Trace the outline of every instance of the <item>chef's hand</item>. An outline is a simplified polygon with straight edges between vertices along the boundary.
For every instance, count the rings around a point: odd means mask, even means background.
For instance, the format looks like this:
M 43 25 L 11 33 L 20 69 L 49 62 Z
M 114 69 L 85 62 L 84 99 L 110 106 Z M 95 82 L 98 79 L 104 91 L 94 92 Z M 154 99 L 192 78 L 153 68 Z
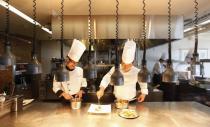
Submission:
M 102 87 L 101 86 L 99 92 L 98 90 L 96 94 L 98 99 L 100 99 L 104 94 L 104 88 Z
M 84 95 L 84 91 L 82 90 L 81 90 L 80 91 L 76 93 L 76 98 L 80 98 L 81 100 L 83 93 Z
M 138 102 L 143 102 L 145 99 L 146 95 L 145 94 L 141 94 L 138 98 Z
M 64 92 L 60 95 L 62 96 L 67 100 L 71 100 L 73 97 L 69 94 Z

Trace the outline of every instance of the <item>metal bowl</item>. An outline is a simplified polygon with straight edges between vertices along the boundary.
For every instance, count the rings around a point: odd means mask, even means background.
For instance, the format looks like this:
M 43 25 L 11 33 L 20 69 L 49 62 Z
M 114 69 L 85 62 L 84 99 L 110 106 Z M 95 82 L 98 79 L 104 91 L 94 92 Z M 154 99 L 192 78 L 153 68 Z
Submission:
M 129 104 L 129 102 L 130 101 L 126 100 L 119 99 L 115 101 L 115 104 L 116 108 L 121 109 L 127 109 Z
M 79 98 L 75 98 L 71 99 L 71 108 L 74 109 L 80 109 L 81 107 L 81 99 Z

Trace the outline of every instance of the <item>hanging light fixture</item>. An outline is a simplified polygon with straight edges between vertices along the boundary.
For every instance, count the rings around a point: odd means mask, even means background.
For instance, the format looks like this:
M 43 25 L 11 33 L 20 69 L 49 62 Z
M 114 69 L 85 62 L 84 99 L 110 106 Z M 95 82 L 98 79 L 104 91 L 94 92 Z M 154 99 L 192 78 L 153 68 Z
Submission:
M 194 29 L 195 43 L 193 57 L 193 59 L 191 63 L 191 73 L 192 75 L 196 75 L 196 70 L 198 69 L 195 69 L 199 66 L 195 66 L 199 64 L 199 55 L 197 50 L 198 48 L 198 4 L 197 0 L 194 0 L 194 5 L 195 3 L 194 10 L 195 8 L 194 15 L 195 13 L 194 17 L 195 15 L 194 20 Z
M 143 56 L 141 69 L 138 74 L 138 81 L 141 82 L 148 82 L 149 77 L 148 79 L 149 74 L 146 64 L 146 29 L 145 25 L 146 19 L 145 21 L 146 15 L 145 16 L 146 10 L 145 8 L 146 6 L 145 0 L 143 0 L 143 10 L 142 8 L 143 12 L 143 24 L 142 29 L 143 27 L 142 31 L 143 41 L 143 51 L 144 49 L 143 54 Z
M 60 39 L 61 53 L 61 59 L 60 64 L 57 70 L 56 71 L 55 76 L 55 80 L 59 82 L 61 82 L 68 81 L 69 79 L 69 73 L 66 69 L 63 54 L 63 46 L 64 42 L 63 35 L 63 30 L 64 32 L 63 27 L 64 27 L 63 24 L 64 20 L 63 22 L 64 18 L 63 20 L 64 10 L 64 0 L 61 0 L 61 35 Z
M 15 70 L 15 67 L 16 61 L 15 57 L 11 51 L 11 42 L 9 40 L 10 20 L 9 4 L 9 0 L 6 0 L 7 5 L 5 6 L 7 6 L 6 9 L 6 21 L 5 36 L 5 47 L 4 52 L 0 57 L 0 65 L 7 66 L 13 66 L 13 70 Z
M 33 0 L 33 19 L 34 23 L 33 28 L 33 40 L 32 45 L 33 43 L 32 50 L 32 58 L 31 62 L 27 65 L 27 73 L 30 74 L 41 74 L 42 72 L 42 67 L 37 58 L 36 51 L 36 24 L 37 26 L 36 22 L 37 24 L 36 17 L 36 0 Z
M 167 63 L 166 69 L 163 73 L 162 80 L 162 82 L 167 82 L 165 83 L 169 82 L 173 82 L 176 81 L 175 78 L 175 73 L 172 66 L 174 65 L 172 65 L 171 54 L 171 0 L 169 0 L 168 3 L 168 53 L 169 57 Z
M 115 48 L 116 59 L 115 62 L 115 70 L 113 74 L 111 76 L 111 84 L 115 86 L 119 86 L 124 85 L 124 78 L 121 72 L 120 73 L 119 60 L 119 45 L 118 47 L 119 43 L 118 34 L 119 34 L 118 30 L 119 22 L 119 12 L 118 14 L 119 6 L 119 2 L 120 1 L 116 0 L 116 33 Z
M 91 50 L 95 43 L 94 44 L 94 39 L 92 37 L 92 23 L 93 25 L 92 20 L 92 4 L 91 0 L 89 0 L 89 9 L 88 24 L 88 34 L 89 46 L 88 59 L 88 63 L 84 68 L 84 77 L 88 79 L 96 79 L 97 77 L 97 70 L 95 65 L 96 63 L 96 57 L 94 57 L 94 63 L 92 63 L 91 58 L 92 55 Z M 96 52 L 96 50 L 94 50 L 94 55 Z

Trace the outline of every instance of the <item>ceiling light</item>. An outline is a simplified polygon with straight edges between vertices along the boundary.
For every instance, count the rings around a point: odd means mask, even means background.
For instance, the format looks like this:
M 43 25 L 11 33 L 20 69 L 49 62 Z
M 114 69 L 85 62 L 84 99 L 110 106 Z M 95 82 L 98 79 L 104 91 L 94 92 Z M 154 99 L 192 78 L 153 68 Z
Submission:
M 198 24 L 198 27 L 204 26 L 205 25 L 210 24 L 210 19 L 205 21 L 204 21 Z M 195 26 L 184 29 L 184 32 L 188 32 L 195 29 L 194 27 Z M 200 30 L 200 29 L 199 28 L 199 30 Z
M 31 18 L 25 14 L 14 7 L 10 5 L 9 6 L 9 10 L 22 18 L 29 22 L 33 24 L 35 24 L 35 23 L 32 18 Z M 47 28 L 43 26 L 38 22 L 36 22 L 37 27 L 38 26 L 43 30 L 50 34 L 52 34 L 52 31 L 51 31 Z M 5 8 L 7 8 L 7 2 L 6 2 L 2 0 L 0 0 L 0 5 L 4 7 Z

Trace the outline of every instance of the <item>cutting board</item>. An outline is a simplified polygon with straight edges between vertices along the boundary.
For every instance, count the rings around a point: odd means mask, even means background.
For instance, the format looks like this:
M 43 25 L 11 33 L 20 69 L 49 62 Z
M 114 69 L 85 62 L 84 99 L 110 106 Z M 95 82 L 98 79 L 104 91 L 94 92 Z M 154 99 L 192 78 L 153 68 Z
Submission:
M 106 114 L 111 113 L 111 105 L 110 104 L 108 105 L 103 105 L 91 104 L 88 110 L 88 113 L 97 114 Z

